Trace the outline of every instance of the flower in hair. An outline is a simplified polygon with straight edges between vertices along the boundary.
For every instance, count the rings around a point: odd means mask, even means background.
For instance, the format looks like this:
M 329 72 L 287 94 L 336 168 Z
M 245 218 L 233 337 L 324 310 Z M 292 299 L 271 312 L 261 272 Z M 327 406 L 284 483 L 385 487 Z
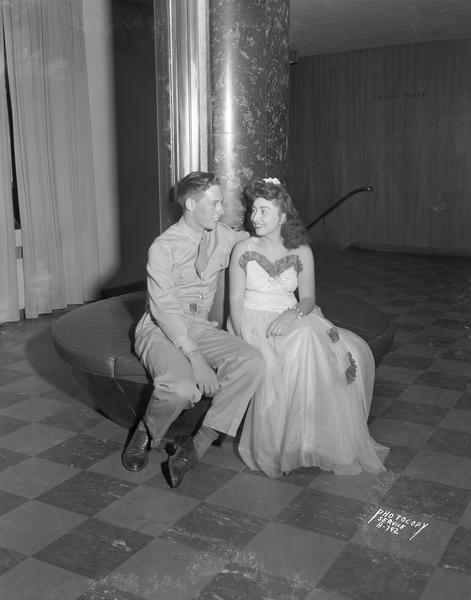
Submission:
M 265 183 L 270 183 L 276 185 L 281 185 L 281 183 L 278 178 L 272 178 L 266 177 L 268 178 L 264 178 L 263 181 Z

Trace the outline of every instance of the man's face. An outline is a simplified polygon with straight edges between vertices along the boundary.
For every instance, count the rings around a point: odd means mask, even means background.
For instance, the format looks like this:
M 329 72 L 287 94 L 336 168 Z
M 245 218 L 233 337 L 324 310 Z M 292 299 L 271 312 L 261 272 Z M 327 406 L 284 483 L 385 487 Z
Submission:
M 211 230 L 215 228 L 217 222 L 223 213 L 223 205 L 222 207 L 223 198 L 220 185 L 213 185 L 203 192 L 199 199 L 194 202 L 194 207 L 192 213 L 195 224 L 196 225 L 201 228 Z

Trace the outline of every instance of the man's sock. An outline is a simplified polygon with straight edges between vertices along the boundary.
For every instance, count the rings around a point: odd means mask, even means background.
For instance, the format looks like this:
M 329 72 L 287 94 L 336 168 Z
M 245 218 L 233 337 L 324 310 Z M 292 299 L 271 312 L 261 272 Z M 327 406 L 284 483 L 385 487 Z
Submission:
M 199 459 L 208 449 L 213 442 L 219 437 L 219 432 L 216 431 L 208 427 L 203 425 L 198 431 L 193 439 L 194 446 Z

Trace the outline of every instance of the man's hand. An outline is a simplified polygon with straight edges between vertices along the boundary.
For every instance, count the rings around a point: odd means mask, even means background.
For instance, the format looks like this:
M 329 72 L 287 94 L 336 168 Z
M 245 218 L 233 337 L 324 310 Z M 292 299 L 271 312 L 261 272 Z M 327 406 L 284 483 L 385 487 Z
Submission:
M 201 351 L 194 351 L 189 354 L 188 358 L 191 364 L 197 384 L 197 386 L 204 396 L 210 397 L 214 396 L 220 388 L 220 384 L 217 380 L 215 371 L 208 364 Z

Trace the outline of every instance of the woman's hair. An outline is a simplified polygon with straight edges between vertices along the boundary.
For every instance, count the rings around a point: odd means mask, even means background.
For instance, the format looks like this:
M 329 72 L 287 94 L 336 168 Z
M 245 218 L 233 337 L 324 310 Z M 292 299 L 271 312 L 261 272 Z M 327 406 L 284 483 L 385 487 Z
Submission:
M 252 235 L 255 233 L 250 219 L 250 215 L 254 201 L 258 198 L 263 198 L 273 202 L 281 212 L 286 215 L 286 220 L 281 226 L 281 234 L 284 246 L 289 249 L 294 249 L 304 244 L 309 244 L 309 235 L 297 211 L 294 206 L 290 196 L 283 185 L 277 179 L 269 178 L 263 179 L 254 179 L 244 188 L 244 200 L 246 208 L 246 216 L 245 225 Z
M 176 198 L 178 203 L 184 208 L 186 198 L 196 194 L 203 193 L 210 187 L 214 185 L 219 185 L 219 178 L 213 173 L 199 171 L 195 171 L 188 174 L 180 181 L 176 187 Z

